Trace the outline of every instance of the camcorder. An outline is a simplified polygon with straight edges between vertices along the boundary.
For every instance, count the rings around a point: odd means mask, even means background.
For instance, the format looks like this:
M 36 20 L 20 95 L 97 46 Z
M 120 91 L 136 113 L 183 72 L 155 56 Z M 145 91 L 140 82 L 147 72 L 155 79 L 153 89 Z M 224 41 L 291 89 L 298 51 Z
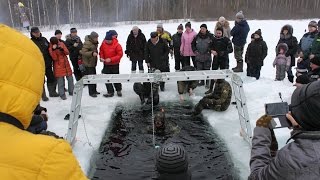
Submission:
M 287 102 L 282 102 L 284 101 L 276 103 L 271 103 L 265 104 L 265 111 L 266 115 L 268 115 L 272 117 L 272 119 L 270 124 L 270 128 L 273 129 L 284 128 L 288 128 L 292 127 L 292 123 L 286 118 L 286 115 L 289 111 L 289 106 Z M 282 93 L 279 93 L 279 95 L 282 101 L 281 94 Z

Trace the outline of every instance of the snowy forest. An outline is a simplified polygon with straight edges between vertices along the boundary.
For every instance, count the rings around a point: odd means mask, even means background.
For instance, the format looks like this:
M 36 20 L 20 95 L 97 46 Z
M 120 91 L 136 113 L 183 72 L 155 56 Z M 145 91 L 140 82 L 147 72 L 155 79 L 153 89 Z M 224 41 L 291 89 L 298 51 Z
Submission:
M 65 24 L 98 24 L 105 25 L 111 22 L 128 21 L 149 21 L 158 20 L 179 19 L 212 20 L 222 15 L 228 18 L 233 18 L 236 11 L 242 10 L 248 19 L 298 19 L 319 17 L 320 13 L 319 8 L 320 0 L 228 0 L 0 0 L 0 22 L 15 27 L 21 26 L 21 21 L 17 6 L 18 2 L 22 2 L 26 8 L 26 13 L 30 21 L 31 26 L 47 26 Z

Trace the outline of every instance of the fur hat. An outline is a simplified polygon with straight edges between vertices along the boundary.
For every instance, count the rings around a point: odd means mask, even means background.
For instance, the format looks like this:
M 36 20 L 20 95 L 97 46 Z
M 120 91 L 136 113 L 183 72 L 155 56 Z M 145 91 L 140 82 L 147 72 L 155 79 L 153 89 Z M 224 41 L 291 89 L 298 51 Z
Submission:
M 188 21 L 185 25 L 185 27 L 187 27 L 191 28 L 191 23 L 189 22 Z
M 320 107 L 320 81 L 316 81 L 309 84 L 308 84 L 296 89 L 293 93 L 291 99 L 291 103 L 290 107 L 292 115 L 297 122 L 304 130 L 311 131 L 319 131 L 320 129 L 320 115 L 319 111 Z
M 139 27 L 137 26 L 133 26 L 132 30 L 139 30 Z
M 182 30 L 184 29 L 182 24 L 181 24 L 177 27 L 178 31 L 179 29 Z
M 207 29 L 207 25 L 205 24 L 203 24 L 199 27 L 202 28 L 203 27 Z
M 226 21 L 225 17 L 221 16 L 220 18 L 219 16 L 218 22 L 221 22 Z
M 57 34 L 61 34 L 62 36 L 62 34 L 61 30 L 56 30 L 54 34 L 57 35 Z
M 245 18 L 242 11 L 240 11 L 236 14 L 236 18 L 239 19 L 244 19 Z

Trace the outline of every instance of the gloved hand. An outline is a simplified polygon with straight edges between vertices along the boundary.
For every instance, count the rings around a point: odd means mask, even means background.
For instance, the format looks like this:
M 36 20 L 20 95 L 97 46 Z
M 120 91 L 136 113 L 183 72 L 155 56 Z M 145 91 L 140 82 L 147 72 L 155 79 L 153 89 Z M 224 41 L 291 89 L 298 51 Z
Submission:
M 73 44 L 74 47 L 77 47 L 78 45 L 77 41 L 76 43 Z
M 256 123 L 256 126 L 259 127 L 269 128 L 270 127 L 270 123 L 272 119 L 272 117 L 267 115 L 264 115 L 258 119 Z
M 64 51 L 62 47 L 58 47 L 59 50 L 63 52 Z

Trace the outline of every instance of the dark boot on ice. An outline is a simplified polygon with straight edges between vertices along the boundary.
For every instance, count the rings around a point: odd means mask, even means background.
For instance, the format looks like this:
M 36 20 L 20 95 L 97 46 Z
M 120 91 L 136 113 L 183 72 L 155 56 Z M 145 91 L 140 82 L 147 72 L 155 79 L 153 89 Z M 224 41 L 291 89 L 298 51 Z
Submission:
M 46 96 L 46 92 L 44 87 L 43 86 L 42 99 L 44 101 L 48 101 L 50 99 Z
M 243 62 L 242 61 L 240 62 L 241 61 L 237 62 L 237 68 L 236 68 L 232 71 L 237 72 L 243 72 Z
M 47 87 L 49 92 L 49 96 L 52 97 L 59 97 L 59 95 L 56 91 L 56 87 L 57 83 L 55 82 L 53 83 L 47 83 Z

